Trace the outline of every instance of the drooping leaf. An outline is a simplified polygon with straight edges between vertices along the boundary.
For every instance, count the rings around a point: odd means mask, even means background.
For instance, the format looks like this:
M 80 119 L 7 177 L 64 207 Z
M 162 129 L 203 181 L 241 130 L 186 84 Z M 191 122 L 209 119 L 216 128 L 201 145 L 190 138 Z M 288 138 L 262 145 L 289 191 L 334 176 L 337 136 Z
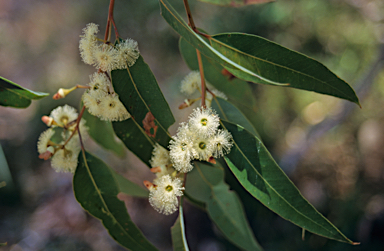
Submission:
M 153 141 L 143 132 L 140 126 L 136 122 L 136 121 L 130 118 L 130 119 L 124 121 L 118 122 L 114 122 L 112 123 L 114 130 L 116 134 L 123 142 L 127 148 L 131 151 L 139 158 L 148 166 L 151 167 L 149 161 L 151 157 L 154 145 Z
M 159 0 L 160 4 L 161 14 L 168 24 L 188 42 L 197 49 L 200 49 L 201 53 L 219 63 L 238 70 L 243 72 L 244 74 L 248 74 L 251 76 L 256 77 L 270 84 L 278 85 L 282 85 L 281 83 L 275 82 L 265 78 L 257 72 L 252 71 L 233 61 L 221 53 L 210 45 L 208 40 L 194 32 L 182 18 L 175 10 L 167 0 Z
M 128 148 L 147 164 L 149 165 L 148 161 L 151 155 L 154 143 L 157 142 L 164 147 L 167 147 L 170 140 L 170 136 L 167 130 L 175 121 L 168 104 L 163 96 L 155 78 L 149 67 L 140 56 L 133 66 L 123 70 L 115 70 L 111 72 L 112 83 L 115 91 L 126 108 L 132 117 L 126 121 L 118 122 L 113 122 L 113 126 L 117 136 L 121 139 Z
M 79 155 L 79 164 L 74 175 L 73 182 L 73 186 L 76 199 L 87 212 L 100 220 L 113 238 L 121 245 L 129 249 L 146 251 L 151 250 L 157 250 L 144 236 L 141 232 L 131 220 L 124 203 L 117 198 L 117 194 L 120 192 L 118 183 L 112 171 L 104 162 L 87 152 Z
M 303 197 L 295 186 L 276 163 L 268 151 L 260 140 L 242 127 L 222 120 L 222 125 L 231 132 L 235 143 L 229 154 L 224 157 L 230 169 L 241 184 L 248 192 L 268 208 L 279 215 L 304 229 L 313 233 L 335 240 L 352 244 L 355 244 L 345 236 L 329 221 L 321 214 Z
M 347 83 L 338 77 L 322 64 L 317 61 L 302 54 L 284 47 L 259 36 L 241 33 L 222 33 L 224 34 L 213 35 L 210 39 L 210 44 L 218 51 L 238 64 L 252 71 L 254 71 L 265 78 L 276 82 L 290 84 L 285 87 L 290 87 L 330 95 L 351 101 L 359 105 L 359 101 L 354 91 Z M 249 75 L 238 69 L 226 66 L 226 69 L 239 78 L 256 83 L 270 84 L 255 76 Z
M 185 229 L 183 213 L 183 195 L 180 200 L 179 211 L 179 215 L 176 221 L 172 227 L 171 228 L 172 241 L 173 245 L 173 250 L 176 251 L 189 251 L 189 249 L 185 234 Z
M 220 91 L 226 94 L 231 101 L 237 104 L 248 107 L 250 109 L 255 109 L 256 103 L 255 99 L 253 96 L 251 85 L 246 82 L 238 78 L 232 78 L 228 76 L 223 75 L 222 71 L 225 70 L 223 66 L 213 60 L 208 58 L 204 55 L 202 55 L 202 61 L 204 69 L 204 74 L 207 81 Z M 193 70 L 199 71 L 199 67 L 196 53 L 196 49 L 190 44 L 182 37 L 181 37 L 179 41 L 179 46 L 180 52 L 184 60 L 190 69 Z
M 186 193 L 191 197 L 206 204 L 206 209 L 209 216 L 215 224 L 221 231 L 228 240 L 243 250 L 263 250 L 257 242 L 254 236 L 246 218 L 245 213 L 240 200 L 235 192 L 230 190 L 228 185 L 224 181 L 224 170 L 218 164 L 214 166 L 200 162 L 194 162 L 194 168 L 188 175 L 186 186 Z
M 218 114 L 221 119 L 232 122 L 233 123 L 241 125 L 250 132 L 254 134 L 256 136 L 260 138 L 255 128 L 249 121 L 242 113 L 242 112 L 229 102 L 219 97 L 216 97 L 212 102 L 212 107 Z
M 228 33 L 202 37 L 191 29 L 174 9 L 167 0 L 160 0 L 161 14 L 168 24 L 188 42 L 206 56 L 221 64 L 230 72 L 237 77 L 247 81 L 257 83 L 277 85 L 312 91 L 345 99 L 359 104 L 358 98 L 352 88 L 344 81 L 339 78 L 322 64 L 304 55 L 281 46 L 258 36 L 240 33 Z
M 103 121 L 96 117 L 90 114 L 87 109 L 83 112 L 83 117 L 86 121 L 86 124 L 89 129 L 88 132 L 91 138 L 100 145 L 106 149 L 110 150 L 120 157 L 124 157 L 126 153 L 126 150 L 123 143 L 120 140 L 116 139 L 116 136 L 112 126 L 112 123 L 108 121 Z
M 222 6 L 226 6 L 239 7 L 247 5 L 258 4 L 270 2 L 275 1 L 273 0 L 199 0 L 203 2 L 219 5 Z
M 149 197 L 149 191 L 141 187 L 135 183 L 127 179 L 121 175 L 116 172 L 112 170 L 112 174 L 114 175 L 116 181 L 119 188 L 119 191 L 125 194 L 136 197 L 147 198 Z
M 17 108 L 26 108 L 31 104 L 31 100 L 37 100 L 49 95 L 48 93 L 36 92 L 25 88 L 11 81 L 0 76 L 0 106 L 9 106 Z

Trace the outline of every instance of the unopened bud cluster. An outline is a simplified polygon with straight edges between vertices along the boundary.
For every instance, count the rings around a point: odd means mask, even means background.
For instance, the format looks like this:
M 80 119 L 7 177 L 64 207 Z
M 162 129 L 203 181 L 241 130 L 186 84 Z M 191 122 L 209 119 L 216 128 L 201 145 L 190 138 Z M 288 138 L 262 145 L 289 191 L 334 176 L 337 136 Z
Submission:
M 64 105 L 52 110 L 50 116 L 43 116 L 42 121 L 50 127 L 40 135 L 37 146 L 39 154 L 39 157 L 46 160 L 50 158 L 52 167 L 58 172 L 69 172 L 74 173 L 78 163 L 78 155 L 81 149 L 80 144 L 79 137 L 76 131 L 78 115 L 76 111 L 72 106 Z M 79 123 L 79 129 L 83 139 L 88 137 L 86 122 L 83 118 Z

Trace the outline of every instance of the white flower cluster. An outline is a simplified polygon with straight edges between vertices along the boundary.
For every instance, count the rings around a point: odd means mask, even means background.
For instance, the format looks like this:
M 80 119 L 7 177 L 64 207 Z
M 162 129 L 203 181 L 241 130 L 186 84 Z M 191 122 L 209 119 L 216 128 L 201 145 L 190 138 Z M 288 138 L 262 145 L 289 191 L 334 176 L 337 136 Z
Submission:
M 191 71 L 181 82 L 181 84 L 180 89 L 182 93 L 189 97 L 196 93 L 197 91 L 201 94 L 201 79 L 200 72 L 198 71 Z M 215 88 L 209 83 L 206 81 L 206 86 L 215 96 L 220 97 L 226 100 L 227 100 L 227 96 L 222 92 L 221 92 Z M 213 99 L 213 95 L 209 92 L 206 92 L 205 102 L 207 107 L 210 107 Z
M 178 175 L 177 171 L 181 173 L 190 172 L 193 168 L 191 161 L 195 159 L 205 161 L 209 161 L 211 157 L 218 158 L 229 152 L 233 144 L 232 139 L 232 135 L 226 130 L 218 129 L 220 122 L 218 115 L 210 108 L 197 108 L 190 115 L 188 123 L 181 123 L 176 135 L 170 142 L 169 147 L 170 151 L 168 151 L 158 144 L 155 145 L 150 162 L 152 167 L 151 171 L 155 173 L 157 177 L 152 183 L 146 181 L 145 183 L 150 192 L 149 199 L 150 204 L 159 212 L 167 215 L 172 213 L 177 210 L 178 201 L 177 197 L 183 195 L 182 191 L 184 188 L 180 179 L 176 177 Z
M 151 171 L 156 174 L 156 179 L 154 179 L 152 186 L 149 187 L 150 192 L 149 197 L 149 201 L 152 207 L 160 213 L 167 215 L 174 213 L 177 209 L 178 203 L 178 197 L 183 195 L 184 186 L 183 188 L 181 179 L 174 177 L 175 170 L 172 166 L 169 155 L 169 151 L 165 149 L 158 144 L 156 144 L 152 153 L 152 157 L 150 163 L 152 167 Z
M 114 121 L 122 121 L 130 118 L 130 115 L 124 106 L 121 102 L 117 93 L 111 92 L 110 80 L 105 73 L 95 73 L 90 76 L 90 84 L 89 82 L 90 89 L 85 92 L 82 97 L 83 104 L 88 108 L 89 113 L 100 118 L 101 120 Z
M 210 108 L 197 108 L 190 114 L 188 123 L 181 123 L 177 133 L 173 140 L 170 141 L 170 158 L 174 168 L 178 171 L 185 173 L 190 171 L 194 168 L 191 162 L 194 159 L 208 161 L 211 157 L 218 158 L 229 152 L 233 144 L 232 139 L 232 135 L 226 130 L 218 129 L 220 120 L 217 114 Z
M 76 123 L 78 116 L 77 112 L 73 107 L 66 105 L 53 109 L 49 117 L 44 116 L 43 120 L 50 128 L 45 131 L 40 135 L 37 146 L 40 158 L 47 159 L 51 158 L 51 166 L 58 172 L 69 172 L 74 173 L 78 163 L 78 155 L 81 149 L 78 134 L 76 133 L 69 139 L 76 127 Z M 85 125 L 86 121 L 82 118 L 78 126 L 83 139 L 88 138 L 88 127 Z M 63 130 L 59 138 L 61 138 L 61 142 L 57 143 L 52 142 L 52 138 L 55 134 L 55 128 L 59 127 L 63 129 Z
M 131 39 L 128 39 L 121 42 L 116 46 L 109 44 L 104 43 L 98 44 L 99 39 L 96 36 L 99 30 L 97 25 L 93 23 L 89 23 L 83 30 L 83 34 L 81 37 L 79 45 L 80 53 L 84 63 L 94 66 L 102 71 L 107 72 L 117 69 L 124 69 L 133 65 L 139 57 L 140 53 L 139 51 L 137 42 Z

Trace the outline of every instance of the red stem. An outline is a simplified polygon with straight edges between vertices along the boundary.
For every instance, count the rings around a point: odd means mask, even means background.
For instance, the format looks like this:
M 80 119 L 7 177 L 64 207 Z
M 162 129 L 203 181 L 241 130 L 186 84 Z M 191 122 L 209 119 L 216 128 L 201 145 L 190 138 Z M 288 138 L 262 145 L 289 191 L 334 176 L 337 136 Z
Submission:
M 205 95 L 206 91 L 205 84 L 205 79 L 203 66 L 200 52 L 197 48 L 196 51 L 198 60 L 199 68 L 201 79 L 201 106 L 204 107 L 205 107 Z

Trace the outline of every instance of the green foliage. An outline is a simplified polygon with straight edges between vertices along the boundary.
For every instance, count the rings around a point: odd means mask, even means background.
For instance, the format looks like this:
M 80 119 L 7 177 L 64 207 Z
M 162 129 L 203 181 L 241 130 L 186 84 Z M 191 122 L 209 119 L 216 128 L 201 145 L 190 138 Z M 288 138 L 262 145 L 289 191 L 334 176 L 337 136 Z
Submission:
M 31 100 L 37 100 L 49 95 L 48 93 L 37 92 L 24 88 L 17 84 L 11 81 L 0 76 L 0 106 L 8 106 L 18 108 L 26 108 L 31 104 Z
M 287 87 L 291 87 L 333 96 L 345 99 L 353 102 L 359 104 L 358 99 L 353 89 L 344 81 L 339 78 L 322 64 L 304 55 L 281 46 L 268 40 L 258 36 L 240 33 L 225 33 L 212 36 L 210 40 L 211 46 L 233 61 L 246 68 L 259 73 L 263 77 L 270 80 L 281 83 L 288 83 Z M 226 69 L 239 78 L 256 83 L 270 84 L 257 76 L 247 75 L 242 71 L 225 66 Z
M 148 242 L 141 232 L 131 220 L 124 203 L 117 198 L 118 193 L 121 192 L 119 183 L 116 179 L 116 174 L 102 161 L 89 153 L 79 154 L 79 164 L 73 178 L 73 187 L 76 198 L 83 208 L 92 215 L 100 220 L 113 238 L 120 244 L 125 247 L 134 250 L 143 250 L 141 251 L 157 250 L 152 244 Z
M 226 65 L 239 70 L 243 72 L 252 76 L 257 77 L 268 83 L 276 85 L 283 85 L 280 83 L 274 82 L 264 78 L 256 73 L 249 70 L 240 65 L 226 57 L 211 46 L 207 40 L 193 31 L 188 25 L 175 10 L 168 1 L 164 0 L 159 0 L 161 10 L 161 14 L 171 27 L 188 42 L 206 56 L 212 59 L 221 64 Z
M 269 84 L 296 88 L 325 94 L 345 99 L 359 104 L 358 98 L 353 90 L 347 83 L 340 79 L 319 62 L 260 37 L 253 35 L 238 33 L 228 33 L 208 36 L 208 39 L 199 35 L 190 28 L 166 0 L 160 0 L 161 14 L 171 27 L 178 33 L 188 42 L 206 56 L 221 64 L 229 71 L 237 77 L 244 80 L 256 83 Z
M 228 185 L 224 181 L 224 169 L 218 164 L 214 166 L 195 161 L 194 165 L 194 169 L 188 174 L 188 178 L 186 184 L 186 193 L 191 197 L 206 204 L 206 209 L 208 214 L 212 220 L 225 236 L 229 240 L 238 247 L 244 250 L 263 250 L 257 242 L 248 223 L 240 200 L 235 192 L 230 190 Z
M 260 138 L 255 128 L 249 121 L 241 111 L 237 109 L 234 105 L 227 101 L 219 97 L 216 97 L 212 103 L 212 108 L 218 113 L 219 117 L 225 120 L 242 126 L 247 130 L 256 136 Z
M 255 99 L 252 92 L 252 89 L 248 83 L 238 78 L 233 78 L 227 77 L 221 72 L 225 69 L 220 64 L 202 54 L 202 61 L 205 77 L 209 83 L 219 90 L 223 92 L 227 95 L 230 100 L 239 106 L 243 106 L 247 107 L 252 110 L 253 110 L 256 104 Z M 179 41 L 179 46 L 180 52 L 185 62 L 191 70 L 199 70 L 198 60 L 196 54 L 196 49 L 182 37 L 181 37 Z
M 172 241 L 173 245 L 173 250 L 176 251 L 187 251 L 189 250 L 185 234 L 185 229 L 183 211 L 183 198 L 182 196 L 180 200 L 179 211 L 179 215 L 173 226 L 171 228 Z
M 87 109 L 84 111 L 83 117 L 87 122 L 88 132 L 91 138 L 101 146 L 108 150 L 114 152 L 117 156 L 121 157 L 125 157 L 126 151 L 124 145 L 121 141 L 116 140 L 115 133 L 113 129 L 111 121 L 103 121 L 96 117 L 90 114 Z
M 253 196 L 268 208 L 284 218 L 310 232 L 332 239 L 352 244 L 354 243 L 346 237 L 331 223 L 322 215 L 302 196 L 298 190 L 276 163 L 261 141 L 256 137 L 244 129 L 244 127 L 227 122 L 222 121 L 222 126 L 232 133 L 235 145 L 229 154 L 224 157 L 229 167 L 242 186 Z
M 149 194 L 148 190 L 145 189 L 133 182 L 123 177 L 123 176 L 112 170 L 112 172 L 117 183 L 119 187 L 119 191 L 123 193 L 131 196 L 144 198 L 148 198 Z
M 153 145 L 157 142 L 166 148 L 170 140 L 170 136 L 167 130 L 175 121 L 168 104 L 164 98 L 155 78 L 149 67 L 140 56 L 133 66 L 125 70 L 114 70 L 111 74 L 113 87 L 119 95 L 120 99 L 132 117 L 128 120 L 120 122 L 113 122 L 113 126 L 117 136 L 123 141 L 127 148 L 137 155 L 145 163 L 149 165 L 149 160 L 153 149 Z

